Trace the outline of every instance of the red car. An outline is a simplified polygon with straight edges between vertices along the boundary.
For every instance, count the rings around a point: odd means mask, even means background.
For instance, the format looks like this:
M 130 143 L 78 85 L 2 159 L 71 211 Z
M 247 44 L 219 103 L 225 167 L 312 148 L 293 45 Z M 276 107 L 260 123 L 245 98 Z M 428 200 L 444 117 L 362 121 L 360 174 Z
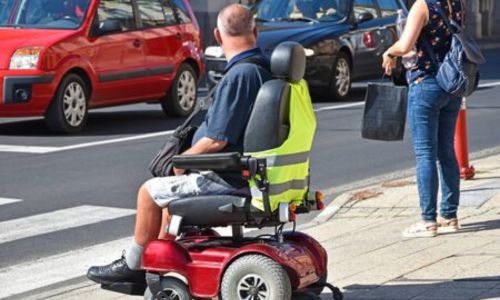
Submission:
M 193 109 L 196 101 L 198 79 L 203 72 L 201 38 L 198 24 L 187 0 L 0 0 L 0 117 L 45 116 L 48 127 L 54 131 L 71 133 L 80 131 L 86 123 L 89 108 L 109 106 L 140 102 L 159 102 L 166 114 L 179 117 L 187 116 Z

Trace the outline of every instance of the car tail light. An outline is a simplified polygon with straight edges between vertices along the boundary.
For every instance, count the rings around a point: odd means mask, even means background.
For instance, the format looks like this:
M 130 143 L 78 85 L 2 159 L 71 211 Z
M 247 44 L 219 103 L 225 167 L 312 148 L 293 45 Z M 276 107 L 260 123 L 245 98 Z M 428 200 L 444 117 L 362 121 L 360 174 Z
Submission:
M 375 34 L 371 31 L 367 32 L 366 31 L 363 35 L 363 42 L 366 48 L 375 48 L 376 46 L 376 41 L 374 35 Z

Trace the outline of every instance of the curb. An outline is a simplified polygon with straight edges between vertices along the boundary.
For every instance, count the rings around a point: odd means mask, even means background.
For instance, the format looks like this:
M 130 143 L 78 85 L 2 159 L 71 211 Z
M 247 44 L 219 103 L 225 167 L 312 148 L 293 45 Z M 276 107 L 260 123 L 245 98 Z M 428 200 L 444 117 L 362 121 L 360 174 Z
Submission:
M 415 176 L 416 168 L 410 168 L 408 169 L 394 172 L 378 176 L 374 178 L 360 181 L 340 187 L 336 190 L 343 191 L 339 196 L 333 199 L 329 205 L 317 216 L 309 222 L 307 228 L 327 222 L 338 213 L 340 209 L 345 208 L 350 203 L 355 204 L 357 201 L 352 198 L 356 193 L 364 190 L 379 191 L 383 190 L 386 188 L 381 186 L 384 182 L 388 182 L 400 180 L 407 180 L 411 179 Z M 485 159 L 489 157 L 495 156 L 500 154 L 500 147 L 493 147 L 470 153 L 469 156 L 471 163 L 475 160 Z M 325 195 L 329 196 L 333 195 L 335 189 L 332 188 L 325 191 Z

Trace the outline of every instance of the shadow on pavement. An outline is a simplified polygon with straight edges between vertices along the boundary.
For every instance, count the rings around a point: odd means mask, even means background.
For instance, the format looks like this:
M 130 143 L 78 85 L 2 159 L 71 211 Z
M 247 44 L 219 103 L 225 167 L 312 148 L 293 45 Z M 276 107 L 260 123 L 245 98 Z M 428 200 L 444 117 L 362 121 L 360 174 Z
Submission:
M 125 135 L 143 134 L 174 129 L 183 122 L 184 118 L 168 118 L 160 111 L 142 111 L 105 112 L 94 112 L 90 111 L 88 120 L 86 126 L 82 132 L 73 136 L 88 136 Z M 59 136 L 62 134 L 53 133 L 48 130 L 43 119 L 34 119 L 32 120 L 27 120 L 8 122 L 0 124 L 0 135 L 11 136 Z M 193 121 L 193 124 L 197 124 L 202 121 L 203 113 Z
M 385 299 L 383 300 L 396 299 L 400 300 L 409 299 L 491 299 L 498 299 L 500 296 L 500 276 L 494 276 L 490 277 L 475 277 L 450 280 L 445 279 L 440 282 L 436 283 L 437 280 L 409 280 L 405 279 L 392 281 L 388 284 L 379 286 L 373 285 L 351 285 L 344 287 L 344 300 L 371 299 Z M 322 299 L 333 299 L 331 293 L 322 293 Z

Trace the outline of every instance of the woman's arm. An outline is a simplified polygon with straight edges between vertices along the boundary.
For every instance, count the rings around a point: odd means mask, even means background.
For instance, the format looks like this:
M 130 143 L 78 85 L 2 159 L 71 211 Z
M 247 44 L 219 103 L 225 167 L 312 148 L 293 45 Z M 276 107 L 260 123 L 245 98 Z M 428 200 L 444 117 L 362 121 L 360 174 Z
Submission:
M 399 40 L 384 53 L 383 58 L 383 67 L 387 75 L 391 75 L 392 70 L 395 66 L 395 62 L 394 58 L 398 56 L 403 56 L 411 51 L 416 43 L 422 29 L 428 22 L 429 17 L 428 8 L 425 0 L 417 0 L 412 7 L 409 13 L 406 25 Z

